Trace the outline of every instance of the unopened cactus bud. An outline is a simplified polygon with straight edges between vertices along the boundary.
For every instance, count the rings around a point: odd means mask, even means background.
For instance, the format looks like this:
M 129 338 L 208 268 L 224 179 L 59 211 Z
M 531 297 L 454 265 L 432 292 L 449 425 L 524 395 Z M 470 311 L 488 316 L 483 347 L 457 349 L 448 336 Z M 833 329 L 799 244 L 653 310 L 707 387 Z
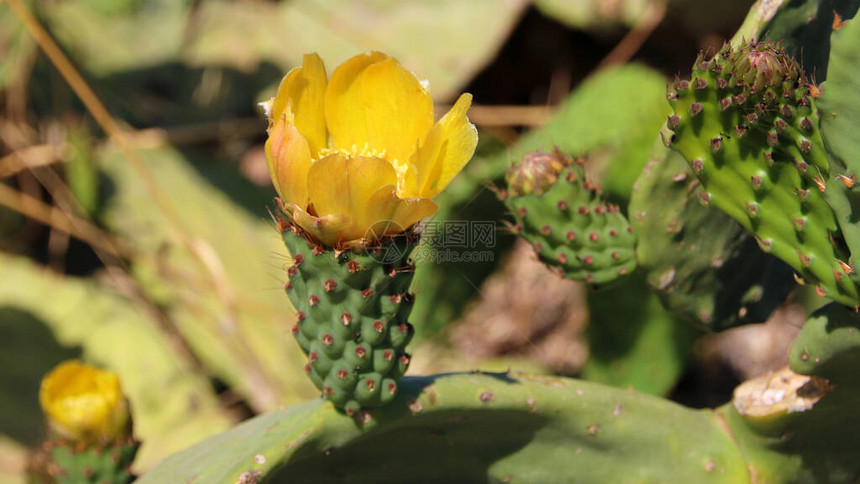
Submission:
M 781 87 L 783 79 L 797 77 L 797 69 L 792 67 L 797 65 L 780 52 L 768 46 L 761 48 L 752 48 L 737 52 L 735 56 L 736 68 L 736 75 L 755 91 L 759 92 L 769 87 Z
M 39 396 L 41 405 L 48 419 L 50 429 L 63 439 L 88 444 L 102 443 L 123 440 L 131 434 L 131 422 L 128 403 L 122 391 L 118 376 L 114 373 L 98 369 L 75 360 L 71 360 L 60 364 L 43 378 Z
M 537 196 L 541 196 L 557 182 L 560 172 L 571 163 L 571 158 L 565 155 L 556 149 L 551 153 L 537 151 L 527 154 L 520 162 L 509 167 L 506 179 L 510 191 L 515 197 L 533 193 Z
M 27 470 L 31 483 L 69 484 L 129 484 L 136 478 L 130 469 L 140 445 L 132 436 L 132 426 L 128 402 L 122 391 L 119 378 L 116 374 L 87 365 L 74 359 L 60 364 L 43 378 L 39 396 L 41 405 L 47 417 L 50 432 L 46 441 L 31 455 Z

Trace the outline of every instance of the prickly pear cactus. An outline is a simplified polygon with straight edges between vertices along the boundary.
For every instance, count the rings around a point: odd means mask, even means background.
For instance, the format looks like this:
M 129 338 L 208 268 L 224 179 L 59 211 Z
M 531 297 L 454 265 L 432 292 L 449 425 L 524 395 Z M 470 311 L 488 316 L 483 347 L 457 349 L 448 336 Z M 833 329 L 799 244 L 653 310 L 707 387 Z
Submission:
M 673 314 L 703 329 L 719 331 L 743 324 L 764 322 L 795 285 L 792 277 L 792 269 L 781 260 L 760 250 L 753 237 L 729 216 L 698 203 L 698 198 L 703 192 L 700 181 L 690 173 L 688 165 L 681 154 L 658 143 L 653 148 L 651 159 L 635 184 L 629 210 L 631 222 L 638 236 L 637 255 L 639 266 L 651 288 Z
M 415 330 L 407 320 L 413 304 L 413 295 L 408 292 L 414 269 L 408 257 L 418 239 L 412 231 L 387 240 L 379 247 L 360 254 L 350 250 L 339 252 L 312 245 L 303 237 L 299 228 L 282 219 L 280 224 L 284 241 L 294 260 L 287 270 L 286 292 L 297 311 L 297 320 L 291 331 L 308 359 L 305 371 L 324 397 L 351 415 L 361 408 L 379 406 L 392 400 L 397 390 L 397 383 L 409 366 L 410 356 L 405 349 Z
M 78 484 L 129 484 L 135 479 L 130 469 L 141 443 L 129 438 L 125 440 L 103 445 L 85 446 L 63 441 L 47 441 L 40 451 L 36 453 L 30 465 L 32 480 L 37 483 Z
M 530 242 L 543 262 L 556 269 L 565 277 L 594 284 L 604 284 L 633 271 L 636 266 L 635 247 L 636 239 L 632 232 L 632 228 L 618 207 L 603 200 L 597 186 L 585 177 L 585 158 L 573 158 L 556 150 L 551 153 L 535 152 L 525 156 L 521 162 L 510 167 L 506 179 L 509 190 L 500 192 L 515 220 L 512 230 Z
M 799 273 L 798 282 L 815 284 L 818 294 L 852 306 L 860 303 L 857 285 L 849 275 L 854 271 L 849 258 L 842 248 L 840 232 L 833 213 L 823 196 L 830 173 L 828 161 L 818 128 L 818 116 L 813 103 L 817 88 L 811 85 L 795 61 L 772 44 L 746 43 L 735 49 L 728 44 L 711 60 L 697 59 L 691 81 L 678 80 L 670 87 L 668 97 L 675 112 L 667 121 L 674 134 L 667 142 L 684 155 L 705 190 L 699 195 L 702 202 L 716 207 L 727 213 L 756 236 L 761 249 L 788 262 Z

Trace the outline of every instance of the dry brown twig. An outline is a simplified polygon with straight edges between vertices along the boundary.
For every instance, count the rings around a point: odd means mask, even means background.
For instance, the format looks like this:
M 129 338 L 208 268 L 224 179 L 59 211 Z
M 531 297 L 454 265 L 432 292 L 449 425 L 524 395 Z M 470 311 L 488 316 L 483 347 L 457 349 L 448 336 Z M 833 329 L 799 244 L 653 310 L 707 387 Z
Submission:
M 646 9 L 633 27 L 622 39 L 610 53 L 601 61 L 596 70 L 610 66 L 626 63 L 634 56 L 657 27 L 661 23 L 665 16 L 667 5 L 667 0 L 651 0 Z
M 211 284 L 222 301 L 231 320 L 238 320 L 236 304 L 231 285 L 224 272 L 220 258 L 208 242 L 196 239 L 188 233 L 181 219 L 133 146 L 126 132 L 112 116 L 104 105 L 39 21 L 21 0 L 8 0 L 7 3 L 39 46 L 82 102 L 88 111 L 120 151 L 165 217 L 179 243 L 195 257 L 209 276 Z M 269 410 L 276 405 L 274 384 L 248 343 L 239 332 L 223 332 L 222 325 L 214 324 L 215 331 L 229 347 L 236 349 L 242 360 L 245 371 L 251 375 L 257 385 L 249 403 L 258 410 Z M 32 208 L 32 204 L 23 204 L 7 191 L 6 196 L 14 206 Z M 44 211 L 30 210 L 32 214 L 45 216 Z
M 66 212 L 55 206 L 47 204 L 38 199 L 18 191 L 0 182 L 0 204 L 51 227 L 71 235 L 117 258 L 122 258 L 124 249 L 119 248 L 118 244 L 106 242 L 101 229 L 87 221 Z
M 65 147 L 60 145 L 46 144 L 27 147 L 20 149 L 0 158 L 0 179 L 8 178 L 25 170 L 46 166 L 62 161 L 65 151 Z

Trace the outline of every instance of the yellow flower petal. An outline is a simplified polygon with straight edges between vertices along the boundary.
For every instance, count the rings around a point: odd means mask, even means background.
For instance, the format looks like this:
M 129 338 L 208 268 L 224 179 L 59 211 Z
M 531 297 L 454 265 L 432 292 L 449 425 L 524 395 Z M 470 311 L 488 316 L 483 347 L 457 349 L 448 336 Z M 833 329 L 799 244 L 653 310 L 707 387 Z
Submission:
M 327 78 L 323 62 L 317 54 L 304 55 L 303 66 L 292 69 L 281 82 L 276 95 L 271 101 L 270 110 L 270 125 L 275 123 L 284 114 L 288 123 L 294 125 L 307 140 L 312 156 L 316 157 L 319 151 L 327 147 L 327 139 L 324 104 L 327 85 Z
M 391 164 L 381 158 L 356 156 L 347 158 L 344 154 L 336 153 L 315 162 L 311 167 L 308 174 L 308 191 L 315 215 L 320 217 L 332 214 L 345 214 L 357 221 L 371 218 L 375 208 L 367 203 L 373 193 L 382 187 L 389 185 L 395 186 L 397 181 L 396 174 Z
M 397 197 L 395 187 L 387 186 L 379 189 L 369 198 L 368 205 L 374 206 L 375 218 L 363 222 L 363 226 L 367 227 L 365 236 L 370 243 L 383 236 L 403 232 L 423 218 L 433 215 L 437 209 L 437 205 L 430 199 L 401 199 Z
M 342 242 L 357 238 L 358 230 L 353 228 L 354 225 L 348 216 L 341 214 L 333 214 L 322 217 L 318 217 L 311 215 L 304 210 L 294 205 L 286 207 L 292 216 L 292 220 L 316 240 L 328 247 L 342 246 Z
M 308 142 L 295 127 L 286 121 L 286 116 L 282 115 L 271 130 L 265 145 L 265 151 L 271 177 L 276 189 L 285 203 L 294 203 L 304 208 L 308 203 L 307 177 L 311 164 L 311 154 Z
M 398 64 L 396 60 L 377 52 L 355 56 L 334 70 L 326 92 L 325 111 L 327 125 L 333 144 L 340 149 L 383 155 L 387 159 L 405 163 L 433 124 L 434 118 L 432 97 L 413 74 Z
M 443 158 L 439 153 L 445 148 L 444 144 L 442 127 L 437 122 L 427 134 L 424 141 L 412 156 L 402 176 L 399 195 L 405 197 L 433 198 L 437 192 L 433 192 L 432 187 L 438 182 L 442 172 L 442 163 L 437 162 Z
M 417 173 L 417 180 L 414 190 L 404 190 L 403 196 L 433 198 L 446 187 L 472 157 L 477 144 L 478 137 L 476 128 L 470 123 L 466 114 L 471 104 L 472 96 L 468 93 L 461 95 L 451 110 L 436 123 L 421 146 L 411 160 Z

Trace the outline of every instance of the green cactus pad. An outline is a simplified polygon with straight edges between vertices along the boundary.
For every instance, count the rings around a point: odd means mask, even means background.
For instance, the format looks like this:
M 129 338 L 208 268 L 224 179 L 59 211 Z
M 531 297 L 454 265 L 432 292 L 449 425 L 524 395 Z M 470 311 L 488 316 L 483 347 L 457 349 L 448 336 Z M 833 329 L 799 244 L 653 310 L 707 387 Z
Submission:
M 264 483 L 394 483 L 411 482 L 434 483 L 606 483 L 610 482 L 723 483 L 749 483 L 747 467 L 733 442 L 711 410 L 693 410 L 648 395 L 571 379 L 517 372 L 499 373 L 467 373 L 403 378 L 401 392 L 392 404 L 352 419 L 334 410 L 329 404 L 317 401 L 263 415 L 168 458 L 137 481 L 141 484 L 170 482 L 215 483 L 255 482 Z M 255 481 L 241 481 L 242 476 L 255 477 Z
M 530 242 L 543 262 L 556 269 L 565 277 L 594 284 L 604 284 L 633 271 L 636 266 L 635 250 L 636 238 L 629 223 L 617 206 L 605 202 L 596 186 L 585 177 L 584 158 L 574 159 L 557 151 L 550 153 L 536 152 L 526 156 L 522 162 L 511 167 L 507 176 L 508 188 L 502 195 L 515 220 L 512 230 Z
M 703 329 L 719 331 L 743 324 L 764 322 L 782 302 L 795 285 L 790 267 L 779 259 L 761 251 L 752 236 L 730 217 L 724 213 L 698 203 L 698 198 L 703 191 L 700 182 L 690 174 L 688 164 L 680 153 L 668 149 L 659 142 L 654 146 L 649 163 L 636 182 L 629 210 L 631 223 L 639 237 L 637 252 L 640 270 L 644 273 L 650 287 L 673 314 Z
M 709 62 L 700 57 L 695 64 L 691 82 L 676 80 L 669 90 L 668 98 L 675 112 L 667 121 L 674 134 L 667 142 L 684 156 L 703 185 L 702 201 L 727 213 L 755 236 L 761 248 L 787 262 L 800 274 L 799 281 L 815 284 L 818 294 L 851 306 L 860 304 L 860 294 L 854 281 L 847 275 L 854 271 L 840 245 L 841 237 L 834 215 L 823 195 L 829 175 L 829 164 L 818 128 L 818 118 L 810 85 L 795 61 L 770 44 L 747 43 L 735 49 L 727 45 Z
M 735 401 L 719 409 L 746 459 L 755 482 L 842 483 L 856 481 L 860 473 L 860 462 L 857 458 L 857 450 L 860 446 L 860 415 L 856 412 L 860 402 L 860 377 L 856 370 L 860 362 L 860 313 L 837 303 L 830 303 L 812 314 L 791 346 L 789 357 L 791 372 L 784 370 L 771 379 L 771 384 L 761 386 L 759 391 L 745 392 L 736 389 Z M 739 393 L 753 398 L 761 408 L 755 415 L 749 415 L 737 401 Z
M 860 226 L 857 222 L 860 211 L 860 186 L 854 182 L 860 171 L 860 137 L 857 132 L 860 125 L 860 91 L 857 86 L 857 80 L 860 75 L 860 22 L 851 19 L 832 35 L 829 66 L 827 72 L 827 79 L 822 88 L 822 94 L 817 103 L 821 112 L 821 133 L 826 143 L 832 164 L 831 177 L 825 196 L 835 213 L 847 245 L 853 255 L 860 253 Z
M 309 243 L 296 227 L 283 219 L 279 224 L 282 228 L 283 239 L 294 260 L 287 270 L 288 280 L 283 287 L 297 311 L 297 320 L 291 331 L 308 359 L 305 371 L 324 397 L 351 415 L 359 409 L 384 405 L 396 394 L 398 380 L 403 376 L 410 362 L 410 355 L 404 351 L 415 330 L 407 321 L 415 297 L 408 291 L 415 269 L 408 256 L 418 241 L 411 231 L 385 241 L 378 247 L 363 252 L 327 250 Z
M 63 441 L 48 441 L 35 455 L 31 463 L 31 480 L 36 483 L 77 484 L 128 484 L 134 480 L 134 475 L 129 471 L 139 448 L 140 443 L 130 439 L 105 445 L 97 445 L 79 448 L 76 444 Z
M 813 313 L 792 345 L 789 355 L 789 361 L 793 370 L 803 374 L 824 377 L 843 384 L 851 382 L 856 385 L 860 383 L 860 377 L 856 370 L 860 365 L 860 313 L 839 304 L 831 303 Z

